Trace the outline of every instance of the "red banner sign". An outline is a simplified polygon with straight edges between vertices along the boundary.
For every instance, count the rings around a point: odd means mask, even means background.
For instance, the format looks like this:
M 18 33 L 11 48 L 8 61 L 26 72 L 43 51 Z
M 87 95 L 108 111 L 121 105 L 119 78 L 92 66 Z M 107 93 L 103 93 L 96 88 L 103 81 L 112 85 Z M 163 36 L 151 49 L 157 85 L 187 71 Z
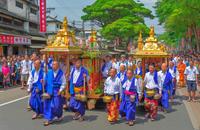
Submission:
M 14 44 L 14 36 L 12 35 L 0 35 L 0 43 L 5 44 Z
M 40 0 L 40 32 L 44 32 L 42 33 L 46 32 L 46 0 Z
M 30 45 L 31 43 L 31 38 L 29 37 L 20 36 L 8 35 L 0 34 L 0 43 L 3 44 L 17 44 L 26 45 Z

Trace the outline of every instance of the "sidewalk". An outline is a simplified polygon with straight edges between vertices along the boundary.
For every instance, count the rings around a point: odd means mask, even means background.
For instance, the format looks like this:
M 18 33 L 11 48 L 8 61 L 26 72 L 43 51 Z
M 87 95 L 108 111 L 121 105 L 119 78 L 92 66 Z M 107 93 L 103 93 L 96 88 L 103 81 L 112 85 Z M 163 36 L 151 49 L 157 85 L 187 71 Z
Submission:
M 199 101 L 195 102 L 188 102 L 187 99 L 187 89 L 185 88 L 180 88 L 182 89 L 178 89 L 178 95 L 183 97 L 182 100 L 183 98 L 183 102 L 186 107 L 186 108 L 188 112 L 188 116 L 189 114 L 190 119 L 195 130 L 200 130 L 200 95 L 198 90 L 197 95 L 197 100 Z

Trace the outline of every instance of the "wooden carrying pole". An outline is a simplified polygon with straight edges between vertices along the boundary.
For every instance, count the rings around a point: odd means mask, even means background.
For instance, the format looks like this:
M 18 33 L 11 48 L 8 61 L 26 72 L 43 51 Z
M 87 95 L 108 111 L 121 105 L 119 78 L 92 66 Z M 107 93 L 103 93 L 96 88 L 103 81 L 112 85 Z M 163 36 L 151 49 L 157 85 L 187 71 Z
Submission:
M 85 78 L 87 77 L 84 77 L 84 89 L 83 87 L 84 91 L 83 94 L 86 95 L 86 82 Z

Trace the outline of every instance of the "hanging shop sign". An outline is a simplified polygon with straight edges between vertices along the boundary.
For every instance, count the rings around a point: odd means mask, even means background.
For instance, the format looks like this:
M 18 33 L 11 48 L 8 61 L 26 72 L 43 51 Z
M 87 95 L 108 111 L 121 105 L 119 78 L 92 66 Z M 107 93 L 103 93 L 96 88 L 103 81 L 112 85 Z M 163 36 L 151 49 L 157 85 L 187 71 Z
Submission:
M 3 44 L 9 44 L 24 45 L 30 45 L 31 43 L 31 37 L 21 36 L 9 35 L 5 34 L 7 35 L 3 34 L 0 34 L 0 43 Z

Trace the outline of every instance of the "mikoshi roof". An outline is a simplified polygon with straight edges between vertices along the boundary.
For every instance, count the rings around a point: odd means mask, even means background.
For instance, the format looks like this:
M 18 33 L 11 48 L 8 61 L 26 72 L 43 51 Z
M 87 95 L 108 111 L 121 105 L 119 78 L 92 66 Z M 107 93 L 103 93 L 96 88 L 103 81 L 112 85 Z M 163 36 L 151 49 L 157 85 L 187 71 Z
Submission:
M 145 44 L 143 45 L 142 33 L 140 32 L 138 40 L 138 49 L 137 47 L 135 54 L 134 52 L 134 56 L 139 58 L 152 57 L 158 57 L 156 58 L 165 57 L 169 57 L 170 55 L 167 51 L 166 46 L 163 44 L 158 43 L 158 40 L 155 38 L 154 33 L 154 28 L 155 27 L 151 26 L 149 34 L 149 37 L 145 40 Z
M 47 44 L 47 45 L 43 50 L 42 48 L 41 52 L 53 54 L 81 54 L 84 52 L 81 49 L 75 42 L 76 41 L 74 32 L 72 32 L 68 31 L 68 22 L 66 17 L 64 17 L 63 25 L 62 26 L 62 30 L 61 28 L 58 32 L 52 39 L 48 39 Z

